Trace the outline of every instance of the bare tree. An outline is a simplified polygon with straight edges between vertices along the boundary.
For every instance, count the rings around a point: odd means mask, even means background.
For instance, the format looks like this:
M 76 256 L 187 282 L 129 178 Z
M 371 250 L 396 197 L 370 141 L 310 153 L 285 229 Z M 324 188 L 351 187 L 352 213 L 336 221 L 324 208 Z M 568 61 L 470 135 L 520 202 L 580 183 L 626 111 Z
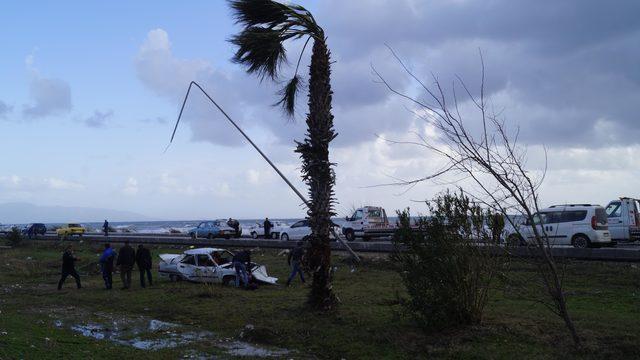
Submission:
M 387 141 L 397 144 L 408 144 L 418 146 L 436 154 L 445 161 L 445 165 L 433 173 L 414 180 L 402 180 L 392 184 L 396 185 L 411 186 L 424 181 L 442 179 L 447 176 L 463 178 L 471 184 L 473 189 L 464 191 L 478 201 L 502 214 L 507 222 L 517 231 L 519 227 L 511 215 L 518 214 L 525 218 L 531 226 L 534 238 L 528 248 L 535 261 L 536 268 L 548 294 L 546 305 L 553 312 L 562 318 L 576 345 L 580 346 L 580 340 L 568 309 L 559 269 L 551 252 L 549 237 L 543 228 L 535 225 L 534 215 L 539 209 L 539 191 L 547 168 L 539 175 L 526 169 L 526 149 L 518 143 L 518 129 L 511 135 L 507 130 L 506 123 L 488 104 L 485 95 L 485 78 L 484 63 L 480 54 L 482 70 L 479 94 L 474 95 L 461 78 L 457 77 L 453 82 L 451 91 L 447 92 L 436 76 L 432 74 L 432 83 L 428 85 L 406 66 L 390 47 L 391 52 L 408 76 L 420 86 L 426 100 L 397 90 L 373 67 L 373 72 L 377 78 L 388 90 L 413 104 L 414 113 L 433 128 L 437 136 L 429 137 L 416 133 L 416 141 Z M 461 91 L 473 107 L 474 120 L 468 120 L 461 110 L 463 102 L 458 100 L 457 91 Z M 478 130 L 471 130 L 475 124 Z

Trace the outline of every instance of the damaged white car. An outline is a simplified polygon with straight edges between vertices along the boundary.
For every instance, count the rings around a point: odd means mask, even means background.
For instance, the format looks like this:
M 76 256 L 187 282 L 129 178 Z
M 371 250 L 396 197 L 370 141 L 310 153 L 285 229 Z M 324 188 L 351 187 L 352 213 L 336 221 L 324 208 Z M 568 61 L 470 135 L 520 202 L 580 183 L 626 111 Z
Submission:
M 232 265 L 233 253 L 225 249 L 215 248 L 199 248 L 187 250 L 182 254 L 160 254 L 159 271 L 160 276 L 171 279 L 173 281 L 184 280 L 205 283 L 220 283 L 227 285 L 235 282 L 236 274 L 235 270 Z M 266 266 L 253 263 L 251 263 L 250 270 L 252 275 L 258 282 L 268 284 L 276 284 L 278 279 L 267 275 Z

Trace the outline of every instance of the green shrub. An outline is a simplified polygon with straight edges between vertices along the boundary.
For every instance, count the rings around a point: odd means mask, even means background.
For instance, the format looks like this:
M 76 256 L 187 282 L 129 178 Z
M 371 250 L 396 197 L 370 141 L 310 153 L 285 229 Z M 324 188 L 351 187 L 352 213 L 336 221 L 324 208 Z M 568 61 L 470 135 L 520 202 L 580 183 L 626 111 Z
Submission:
M 17 227 L 13 227 L 5 236 L 9 245 L 12 246 L 18 246 L 22 243 L 23 237 L 21 232 Z
M 463 193 L 446 193 L 429 203 L 430 217 L 419 217 L 412 227 L 409 209 L 398 213 L 400 227 L 393 238 L 397 248 L 392 257 L 407 289 L 409 299 L 401 299 L 404 308 L 414 316 L 420 326 L 433 330 L 481 323 L 484 308 L 487 302 L 491 282 L 507 263 L 505 257 L 492 255 L 488 245 L 497 244 L 504 227 L 504 221 L 500 216 L 471 203 Z

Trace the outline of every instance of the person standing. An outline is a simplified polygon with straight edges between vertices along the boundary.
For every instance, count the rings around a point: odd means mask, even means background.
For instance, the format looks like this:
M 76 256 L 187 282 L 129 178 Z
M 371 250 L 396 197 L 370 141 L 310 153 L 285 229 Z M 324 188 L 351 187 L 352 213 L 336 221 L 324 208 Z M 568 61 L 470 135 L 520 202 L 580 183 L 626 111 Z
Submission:
M 240 237 L 240 226 L 239 221 L 235 219 L 229 218 L 228 222 L 227 220 L 227 225 L 233 228 L 235 233 L 235 237 Z
M 123 285 L 122 289 L 129 289 L 131 285 L 131 275 L 133 267 L 135 263 L 135 251 L 130 245 L 129 241 L 126 240 L 124 246 L 119 249 L 116 265 L 120 265 L 120 274 Z
M 57 289 L 61 290 L 63 283 L 70 274 L 75 280 L 78 289 L 81 289 L 81 284 L 79 275 L 75 269 L 75 262 L 80 260 L 74 256 L 72 245 L 68 245 L 66 248 L 62 258 L 62 275 L 59 281 Z
M 295 247 L 289 253 L 287 261 L 289 266 L 291 266 L 291 273 L 286 283 L 286 286 L 290 286 L 291 281 L 295 278 L 296 274 L 299 274 L 301 280 L 304 285 L 305 281 L 303 273 L 301 267 L 301 263 L 305 253 L 303 246 L 303 242 L 299 241 Z
M 143 244 L 139 244 L 138 248 L 135 255 L 136 263 L 140 272 L 140 284 L 142 288 L 145 288 L 145 272 L 147 277 L 150 286 L 152 286 L 152 276 L 151 272 L 152 264 L 152 260 L 150 250 L 144 247 Z
M 108 236 L 109 228 L 109 223 L 105 218 L 103 225 L 104 236 Z
M 271 238 L 271 234 L 272 224 L 267 217 L 265 220 L 263 224 L 264 231 L 264 235 L 265 239 L 269 239 Z
M 104 246 L 105 249 L 102 254 L 99 261 L 101 266 L 102 275 L 104 280 L 106 289 L 108 290 L 112 289 L 112 284 L 113 264 L 115 253 L 108 242 Z
M 249 279 L 248 270 L 250 267 L 250 253 L 247 249 L 234 255 L 233 260 L 233 266 L 236 272 L 235 284 L 238 288 L 240 285 L 240 281 L 242 281 L 245 288 L 248 286 Z

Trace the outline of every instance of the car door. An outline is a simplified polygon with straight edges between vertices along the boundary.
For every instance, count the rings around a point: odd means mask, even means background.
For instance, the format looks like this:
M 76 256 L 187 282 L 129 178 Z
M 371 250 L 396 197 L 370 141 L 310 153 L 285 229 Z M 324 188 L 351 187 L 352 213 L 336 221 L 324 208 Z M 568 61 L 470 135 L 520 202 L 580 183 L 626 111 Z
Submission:
M 553 211 L 551 212 L 547 212 L 546 215 L 545 220 L 542 225 L 548 237 L 549 237 L 550 245 L 561 245 L 565 244 L 566 237 L 567 237 L 566 233 L 562 233 L 562 219 L 563 215 L 567 211 Z
M 528 243 L 535 243 L 535 234 L 533 230 L 533 226 L 537 227 L 539 235 L 543 236 L 542 229 L 543 231 L 543 224 L 545 223 L 547 214 L 543 212 L 539 213 L 533 214 L 533 225 L 527 221 L 523 224 L 519 226 L 520 234 Z
M 579 232 L 584 233 L 586 228 L 590 227 L 590 218 L 587 220 L 588 210 L 568 210 L 560 213 L 559 222 L 555 225 L 557 226 L 554 230 L 555 241 L 556 245 L 571 245 L 573 235 Z
M 194 255 L 185 255 L 176 266 L 177 271 L 179 272 L 182 277 L 189 280 L 193 280 L 195 276 L 196 260 Z
M 213 282 L 214 278 L 214 274 L 215 264 L 213 260 L 209 254 L 196 254 L 196 265 L 193 270 L 194 276 L 194 281 L 203 282 Z
M 627 225 L 625 225 L 624 216 L 627 212 L 623 211 L 623 205 L 622 201 L 613 201 L 608 204 L 605 210 L 608 219 L 609 229 L 612 239 L 627 239 Z

